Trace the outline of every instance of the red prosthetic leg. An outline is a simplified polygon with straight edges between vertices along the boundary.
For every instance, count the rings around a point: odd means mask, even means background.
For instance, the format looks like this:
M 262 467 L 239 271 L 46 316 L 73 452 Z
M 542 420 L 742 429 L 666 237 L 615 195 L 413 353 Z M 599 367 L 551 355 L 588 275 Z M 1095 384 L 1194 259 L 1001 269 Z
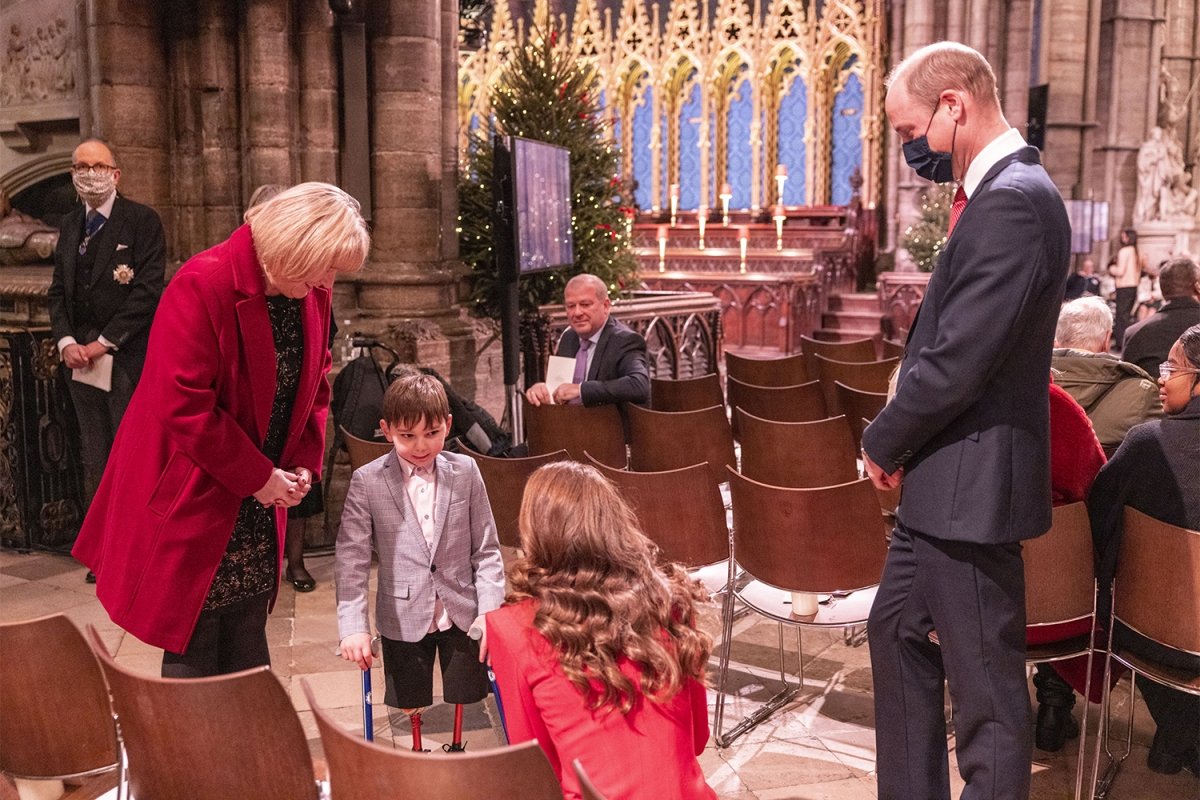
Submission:
M 455 704 L 455 708 L 452 743 L 447 745 L 443 745 L 444 752 L 465 752 L 465 745 L 462 741 L 462 731 L 463 709 L 462 704 Z
M 411 710 L 405 709 L 405 713 L 409 715 L 412 733 L 412 739 L 413 743 L 412 750 L 415 752 L 430 752 L 422 747 L 421 728 L 421 715 L 424 709 L 417 709 Z

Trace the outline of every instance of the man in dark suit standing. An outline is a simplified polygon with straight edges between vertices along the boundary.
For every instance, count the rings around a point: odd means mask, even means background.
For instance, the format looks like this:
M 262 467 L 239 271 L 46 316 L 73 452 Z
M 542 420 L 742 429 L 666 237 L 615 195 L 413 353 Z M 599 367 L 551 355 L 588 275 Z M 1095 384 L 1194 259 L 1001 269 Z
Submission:
M 1025 606 L 1021 541 L 1044 534 L 1051 522 L 1048 382 L 1055 325 L 1069 269 L 1069 223 L 1061 197 L 1032 149 L 1002 115 L 992 69 L 978 51 L 944 41 L 916 51 L 898 66 L 891 77 L 884 110 L 902 143 L 906 161 L 919 175 L 940 182 L 959 181 L 949 234 L 907 342 L 895 396 L 863 434 L 864 463 L 874 484 L 882 489 L 904 485 L 894 533 L 868 629 L 875 690 L 879 797 L 888 800 L 950 798 L 942 680 L 948 680 L 953 702 L 957 760 L 969 800 L 1028 798 L 1032 749 L 1029 700 L 1025 674 Z
M 121 172 L 108 145 L 92 138 L 78 145 L 73 154 L 72 181 L 83 204 L 63 219 L 55 255 L 55 267 L 48 295 L 52 332 L 67 371 L 66 378 L 80 427 L 86 499 L 89 503 L 98 485 L 120 420 L 129 402 L 143 366 L 150 325 L 164 287 L 165 243 L 162 223 L 154 210 L 119 196 L 116 191 Z M 109 392 L 73 379 L 72 375 L 103 367 L 103 358 L 112 356 L 111 383 Z
M 584 273 L 571 278 L 564 289 L 564 300 L 569 328 L 561 337 L 555 355 L 576 359 L 576 368 L 573 382 L 560 384 L 554 391 L 553 400 L 546 383 L 537 383 L 527 389 L 526 397 L 533 406 L 553 402 L 558 404 L 571 403 L 587 406 L 626 403 L 646 404 L 649 399 L 649 376 L 646 358 L 646 343 L 642 336 L 611 316 L 611 302 L 604 282 L 596 276 Z

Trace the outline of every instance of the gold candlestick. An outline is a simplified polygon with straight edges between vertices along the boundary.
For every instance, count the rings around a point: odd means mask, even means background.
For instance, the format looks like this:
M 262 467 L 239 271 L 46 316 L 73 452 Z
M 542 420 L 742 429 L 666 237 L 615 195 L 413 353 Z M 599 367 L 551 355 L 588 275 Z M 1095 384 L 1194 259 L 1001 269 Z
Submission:
M 732 190 L 729 183 L 722 184 L 719 196 L 722 206 L 722 211 L 723 225 L 728 226 L 730 222 L 729 211 L 729 206 L 732 195 Z
M 670 184 L 670 224 L 673 228 L 676 224 L 680 193 L 680 189 L 678 184 Z
M 701 207 L 698 212 L 699 248 L 701 250 L 705 249 L 705 231 L 707 211 L 704 207 Z
M 667 231 L 666 226 L 660 225 L 658 229 L 659 259 L 659 272 L 665 272 L 665 259 L 667 244 Z
M 748 230 L 744 227 L 739 230 L 740 258 L 740 272 L 744 275 L 747 271 L 746 262 L 748 243 Z
M 782 243 L 783 226 L 786 219 L 786 210 L 782 204 L 777 204 L 774 209 L 773 217 L 776 225 L 777 237 L 777 250 L 782 250 Z

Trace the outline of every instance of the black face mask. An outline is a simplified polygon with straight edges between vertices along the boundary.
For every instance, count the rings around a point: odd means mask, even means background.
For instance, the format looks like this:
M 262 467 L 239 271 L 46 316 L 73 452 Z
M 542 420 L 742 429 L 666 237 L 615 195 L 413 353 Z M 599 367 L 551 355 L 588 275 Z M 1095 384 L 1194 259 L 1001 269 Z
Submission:
M 907 164 L 921 177 L 937 183 L 947 183 L 954 180 L 952 156 L 957 129 L 956 122 L 951 152 L 933 151 L 929 146 L 927 139 L 928 130 L 940 105 L 935 107 L 924 135 L 903 143 L 902 150 Z

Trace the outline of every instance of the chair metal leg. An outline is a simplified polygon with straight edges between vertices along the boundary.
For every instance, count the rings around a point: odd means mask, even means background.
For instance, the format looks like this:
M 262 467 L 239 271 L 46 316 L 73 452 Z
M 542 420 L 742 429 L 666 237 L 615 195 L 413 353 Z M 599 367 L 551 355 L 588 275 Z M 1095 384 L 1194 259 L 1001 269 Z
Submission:
M 734 597 L 733 592 L 727 592 L 723 598 L 722 611 L 722 637 L 718 676 L 717 695 L 714 711 L 713 733 L 714 739 L 719 744 L 721 740 L 721 735 L 726 694 L 726 686 L 730 654 L 733 624 L 733 607 Z
M 1075 800 L 1083 800 L 1083 781 L 1087 734 L 1087 726 L 1090 704 L 1090 690 L 1092 679 L 1092 673 L 1094 657 L 1094 647 L 1089 647 L 1086 663 L 1086 674 L 1080 725 L 1080 731 L 1074 796 Z
M 780 661 L 780 671 L 783 687 L 760 708 L 744 718 L 727 733 L 723 733 L 721 727 L 725 697 L 725 683 L 728 671 L 730 646 L 733 621 L 731 613 L 725 628 L 725 639 L 723 643 L 719 692 L 717 701 L 716 720 L 714 727 L 714 741 L 718 748 L 728 747 L 733 741 L 756 727 L 771 716 L 774 712 L 787 705 L 801 691 L 803 683 L 794 685 L 787 681 L 782 643 L 782 622 L 779 627 Z
M 804 659 L 802 647 L 802 628 L 798 626 L 795 627 L 796 634 L 798 665 L 799 686 L 803 687 L 805 683 Z
M 1125 751 L 1116 758 L 1110 749 L 1111 701 L 1109 691 L 1105 694 L 1104 723 L 1101 738 L 1109 762 L 1104 773 L 1094 784 L 1094 800 L 1105 800 L 1123 762 L 1131 754 L 1135 702 L 1134 689 L 1135 683 L 1134 678 L 1136 673 L 1130 670 L 1130 693 L 1125 746 Z M 1096 771 L 1099 766 L 1099 744 L 1097 748 Z M 1108 670 L 1106 670 L 1106 687 L 1108 679 Z

